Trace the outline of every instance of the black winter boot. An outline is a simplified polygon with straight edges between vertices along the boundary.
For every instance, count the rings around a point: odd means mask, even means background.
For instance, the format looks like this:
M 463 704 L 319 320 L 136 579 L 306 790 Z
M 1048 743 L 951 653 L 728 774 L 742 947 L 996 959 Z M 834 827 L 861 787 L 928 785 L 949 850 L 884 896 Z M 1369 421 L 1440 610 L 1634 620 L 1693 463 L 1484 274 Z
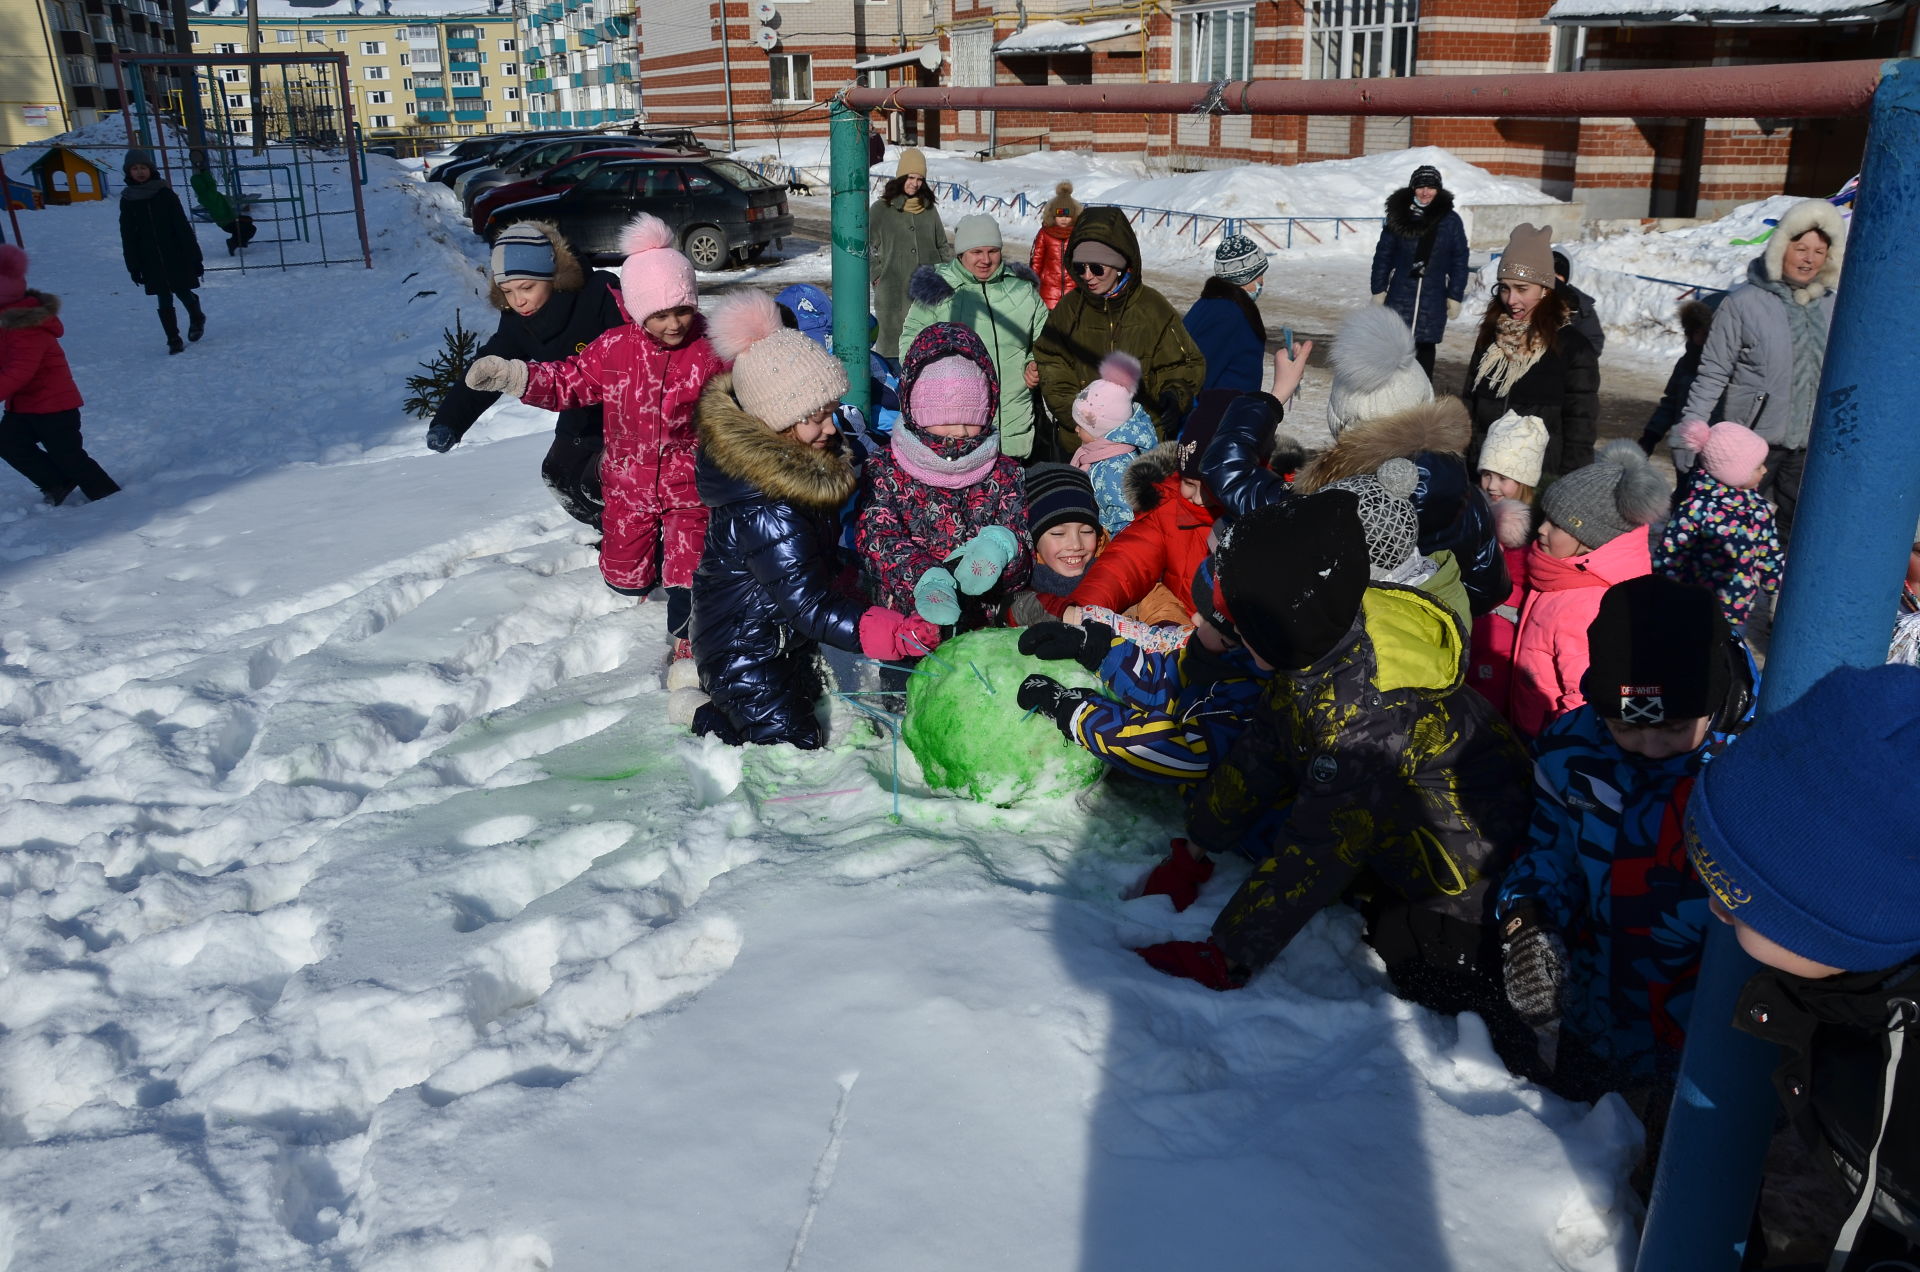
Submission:
M 197 342 L 202 338 L 205 328 L 205 313 L 196 313 L 191 315 L 186 337 L 190 341 Z
M 178 334 L 169 334 L 167 347 L 169 354 L 178 354 L 185 351 L 185 343 Z

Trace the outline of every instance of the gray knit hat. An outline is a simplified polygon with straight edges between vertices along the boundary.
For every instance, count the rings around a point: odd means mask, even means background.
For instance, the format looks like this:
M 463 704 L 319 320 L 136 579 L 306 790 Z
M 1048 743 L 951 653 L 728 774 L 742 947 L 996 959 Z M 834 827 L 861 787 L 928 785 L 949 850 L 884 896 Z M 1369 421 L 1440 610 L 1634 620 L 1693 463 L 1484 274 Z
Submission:
M 1219 244 L 1214 255 L 1213 273 L 1228 283 L 1242 286 L 1262 276 L 1269 269 L 1266 255 L 1249 236 L 1235 234 L 1227 237 Z
M 1574 536 L 1584 546 L 1594 550 L 1631 531 L 1664 518 L 1670 509 L 1671 487 L 1635 442 L 1618 438 L 1606 444 L 1596 461 L 1551 483 L 1540 498 L 1545 518 Z
M 550 282 L 554 279 L 557 268 L 556 252 L 546 234 L 533 223 L 523 222 L 506 227 L 495 239 L 491 254 L 490 271 L 495 284 L 515 279 L 532 279 Z
M 953 254 L 958 256 L 969 250 L 985 247 L 1003 248 L 1002 230 L 998 223 L 992 216 L 985 213 L 975 213 L 962 218 L 955 227 L 953 242 Z
M 1418 516 L 1411 498 L 1419 483 L 1419 470 L 1410 460 L 1396 457 L 1387 461 L 1374 473 L 1344 478 L 1328 483 L 1326 488 L 1352 491 L 1359 499 L 1359 516 L 1367 542 L 1371 580 L 1400 582 L 1418 556 Z

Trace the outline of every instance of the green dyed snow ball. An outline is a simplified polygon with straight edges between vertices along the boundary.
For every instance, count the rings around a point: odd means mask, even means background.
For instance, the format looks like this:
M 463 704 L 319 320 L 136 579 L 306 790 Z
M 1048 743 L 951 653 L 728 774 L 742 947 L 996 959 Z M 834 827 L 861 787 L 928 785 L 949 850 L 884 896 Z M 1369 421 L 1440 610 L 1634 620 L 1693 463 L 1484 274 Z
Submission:
M 1042 661 L 1018 652 L 1019 630 L 999 627 L 965 633 L 945 643 L 921 662 L 909 680 L 903 737 L 933 788 L 959 791 L 979 801 L 1007 805 L 1022 800 L 1075 794 L 1091 785 L 1103 771 L 1103 762 L 1064 737 L 1053 721 L 1040 713 L 1025 715 L 1015 698 L 1025 676 L 1039 671 L 1069 686 L 1106 692 L 1097 677 L 1073 661 Z

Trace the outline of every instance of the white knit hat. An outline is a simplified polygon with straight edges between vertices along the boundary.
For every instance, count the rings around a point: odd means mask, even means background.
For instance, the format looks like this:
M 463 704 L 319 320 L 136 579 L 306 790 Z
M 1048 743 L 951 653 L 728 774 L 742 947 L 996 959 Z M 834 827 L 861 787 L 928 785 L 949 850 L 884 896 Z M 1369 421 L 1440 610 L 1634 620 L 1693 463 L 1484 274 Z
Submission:
M 1418 362 L 1412 333 L 1397 313 L 1385 307 L 1368 305 L 1349 313 L 1336 335 L 1330 357 L 1335 371 L 1327 408 L 1329 426 L 1336 436 L 1348 427 L 1427 403 L 1433 399 L 1432 382 Z
M 1548 430 L 1540 416 L 1523 416 L 1510 409 L 1490 425 L 1480 452 L 1478 467 L 1481 471 L 1491 471 L 1528 487 L 1538 487 L 1546 447 L 1549 439 Z
M 753 289 L 729 294 L 715 306 L 709 322 L 709 338 L 720 357 L 732 363 L 733 391 L 742 408 L 777 432 L 783 432 L 826 406 L 837 403 L 850 387 L 840 362 L 813 339 L 783 325 L 775 301 L 763 291 Z

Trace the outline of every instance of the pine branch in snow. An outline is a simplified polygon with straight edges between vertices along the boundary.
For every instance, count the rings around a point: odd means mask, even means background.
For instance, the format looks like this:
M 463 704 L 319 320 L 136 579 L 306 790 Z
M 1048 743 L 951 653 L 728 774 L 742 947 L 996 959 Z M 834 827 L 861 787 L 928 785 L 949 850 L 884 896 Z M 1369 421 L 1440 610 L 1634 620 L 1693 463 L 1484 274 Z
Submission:
M 453 329 L 443 329 L 445 347 L 431 359 L 420 364 L 424 374 L 407 377 L 406 386 L 411 393 L 402 405 L 411 417 L 429 419 L 435 415 L 450 389 L 463 382 L 468 369 L 476 358 L 479 343 L 477 333 L 464 328 L 457 310 Z

